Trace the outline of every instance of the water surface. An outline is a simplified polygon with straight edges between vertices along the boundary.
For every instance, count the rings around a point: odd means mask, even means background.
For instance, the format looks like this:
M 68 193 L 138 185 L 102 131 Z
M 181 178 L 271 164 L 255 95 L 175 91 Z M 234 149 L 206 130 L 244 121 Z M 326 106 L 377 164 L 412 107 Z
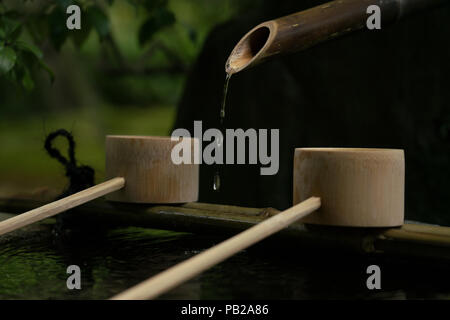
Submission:
M 47 222 L 0 238 L 0 299 L 106 299 L 167 268 L 200 252 L 221 241 L 222 238 L 139 228 L 115 229 L 88 235 L 80 235 L 64 240 L 52 234 L 52 224 Z M 450 285 L 446 267 L 436 262 L 403 261 L 390 258 L 369 258 L 330 252 L 305 252 L 294 245 L 287 246 L 282 243 L 265 242 L 235 256 L 175 289 L 161 298 L 171 299 L 363 299 L 450 298 Z M 379 264 L 382 270 L 382 290 L 376 292 L 367 290 L 365 268 L 372 263 Z M 66 286 L 66 267 L 73 264 L 80 266 L 82 274 L 82 290 L 68 290 Z

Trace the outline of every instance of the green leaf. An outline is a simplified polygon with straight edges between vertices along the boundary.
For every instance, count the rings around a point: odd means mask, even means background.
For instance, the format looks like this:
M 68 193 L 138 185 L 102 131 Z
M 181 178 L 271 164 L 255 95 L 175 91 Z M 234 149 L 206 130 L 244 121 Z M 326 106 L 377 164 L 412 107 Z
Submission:
M 46 15 L 42 15 L 41 17 L 29 20 L 24 27 L 25 27 L 27 31 L 30 35 L 34 43 L 43 43 L 50 40 L 50 32 L 51 32 L 50 28 L 49 17 Z
M 186 24 L 183 24 L 187 32 L 188 36 L 191 41 L 191 42 L 196 43 L 198 39 L 198 35 L 196 30 L 190 25 Z
M 8 47 L 4 47 L 0 49 L 0 74 L 5 74 L 9 72 L 14 66 L 16 62 L 17 57 L 16 53 L 12 48 Z
M 109 33 L 110 31 L 110 23 L 108 18 L 106 14 L 99 8 L 95 6 L 88 8 L 87 13 L 87 18 L 92 26 L 95 28 L 98 34 L 101 39 L 105 38 Z
M 79 30 L 71 30 L 70 34 L 73 41 L 77 48 L 81 48 L 82 46 L 88 38 L 92 30 L 92 26 L 89 22 L 85 20 L 82 25 L 82 28 Z
M 24 69 L 24 73 L 23 73 L 21 82 L 24 88 L 28 91 L 29 91 L 33 90 L 34 86 L 34 81 L 31 76 L 31 74 L 28 68 L 26 66 Z
M 142 1 L 138 1 L 140 5 L 141 3 L 141 6 L 143 1 L 143 6 L 150 12 L 152 13 L 155 10 L 166 7 L 168 3 L 168 0 L 146 0 Z
M 144 22 L 139 31 L 139 44 L 142 46 L 146 44 L 147 42 L 151 40 L 155 33 L 163 28 L 171 25 L 175 23 L 175 17 L 172 12 L 165 8 L 160 8 L 155 11 L 151 17 Z
M 3 38 L 10 40 L 15 40 L 18 36 L 20 34 L 21 28 L 21 24 L 18 20 L 10 18 L 6 16 L 2 16 L 1 18 L 0 16 L 0 28 L 2 31 L 0 35 Z
M 16 41 L 19 37 L 21 33 L 22 29 L 22 27 L 20 24 L 14 31 L 10 33 L 8 41 L 12 42 Z
M 50 78 L 51 83 L 53 83 L 55 79 L 55 77 L 54 73 L 50 68 L 43 60 L 39 60 L 39 66 L 47 72 Z
M 17 41 L 16 40 L 15 45 L 17 48 L 22 50 L 33 54 L 37 59 L 41 59 L 43 58 L 43 54 L 41 50 L 36 46 L 33 44 L 22 41 Z
M 55 48 L 59 50 L 66 40 L 68 35 L 69 31 L 66 26 L 66 17 L 65 12 L 56 7 L 49 16 L 48 23 L 49 21 L 50 38 Z
M 65 10 L 67 9 L 67 7 L 73 4 L 75 4 L 73 0 L 56 0 L 56 1 L 59 5 L 61 7 Z

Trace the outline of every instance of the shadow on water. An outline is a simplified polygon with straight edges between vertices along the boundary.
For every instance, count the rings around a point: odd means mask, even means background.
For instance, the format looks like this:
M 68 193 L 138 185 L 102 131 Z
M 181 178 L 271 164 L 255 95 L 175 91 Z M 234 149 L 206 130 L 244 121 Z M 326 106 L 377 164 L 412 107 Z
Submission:
M 220 242 L 222 238 L 131 227 L 127 228 L 73 235 L 67 238 L 56 237 L 52 232 L 52 224 L 14 232 L 7 237 L 0 238 L 0 299 L 106 299 L 143 280 Z M 376 257 L 364 257 L 334 252 L 305 251 L 293 245 L 265 241 L 254 247 L 244 251 L 161 297 L 166 299 L 395 299 L 450 298 L 450 284 L 446 266 L 424 262 L 415 262 Z M 372 264 L 380 265 L 382 273 L 382 290 L 371 291 L 366 288 L 366 267 Z M 80 265 L 82 276 L 82 290 L 68 290 L 66 286 L 67 275 L 66 268 L 70 265 Z

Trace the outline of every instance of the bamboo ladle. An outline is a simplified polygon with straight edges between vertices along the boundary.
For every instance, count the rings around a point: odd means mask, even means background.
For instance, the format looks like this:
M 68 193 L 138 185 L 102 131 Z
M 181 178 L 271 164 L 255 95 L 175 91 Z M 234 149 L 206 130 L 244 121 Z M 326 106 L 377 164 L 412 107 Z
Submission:
M 185 164 L 175 165 L 171 159 L 171 152 L 174 145 L 178 143 L 169 137 L 130 136 L 106 136 L 106 175 L 109 180 L 100 184 L 59 200 L 11 218 L 0 222 L 0 235 L 2 235 L 25 226 L 52 216 L 102 196 L 107 195 L 108 200 L 124 202 L 141 203 L 180 203 L 196 201 L 198 197 L 199 175 L 199 166 L 194 164 Z M 191 145 L 191 154 L 193 155 L 194 144 L 192 138 L 185 138 Z
M 382 149 L 307 148 L 295 150 L 294 165 L 294 206 L 203 252 L 113 297 L 114 300 L 153 299 L 248 247 L 279 231 L 302 218 L 301 222 L 328 225 L 362 227 L 392 227 L 402 225 L 404 220 L 404 150 Z

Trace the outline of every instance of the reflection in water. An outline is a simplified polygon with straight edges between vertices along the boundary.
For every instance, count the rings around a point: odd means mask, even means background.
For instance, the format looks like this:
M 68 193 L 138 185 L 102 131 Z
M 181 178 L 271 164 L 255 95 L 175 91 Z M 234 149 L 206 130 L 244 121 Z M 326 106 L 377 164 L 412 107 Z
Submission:
M 18 232 L 7 238 L 0 238 L 0 299 L 106 299 L 147 278 L 218 243 L 221 238 L 138 228 L 114 229 L 103 235 L 79 236 L 68 241 L 57 241 L 47 226 L 38 230 Z M 311 299 L 356 298 L 369 299 L 450 298 L 450 285 L 444 268 L 439 269 L 426 264 L 411 268 L 411 262 L 404 262 L 364 258 L 354 256 L 321 254 L 306 253 L 297 248 L 283 246 L 284 250 L 280 250 L 280 245 L 266 242 L 248 250 L 244 251 L 174 290 L 162 297 L 166 299 Z M 371 264 L 379 264 L 383 273 L 381 291 L 373 292 L 366 289 L 365 284 L 366 279 L 365 268 Z M 73 264 L 80 266 L 82 274 L 82 290 L 67 290 L 66 285 L 66 267 Z

